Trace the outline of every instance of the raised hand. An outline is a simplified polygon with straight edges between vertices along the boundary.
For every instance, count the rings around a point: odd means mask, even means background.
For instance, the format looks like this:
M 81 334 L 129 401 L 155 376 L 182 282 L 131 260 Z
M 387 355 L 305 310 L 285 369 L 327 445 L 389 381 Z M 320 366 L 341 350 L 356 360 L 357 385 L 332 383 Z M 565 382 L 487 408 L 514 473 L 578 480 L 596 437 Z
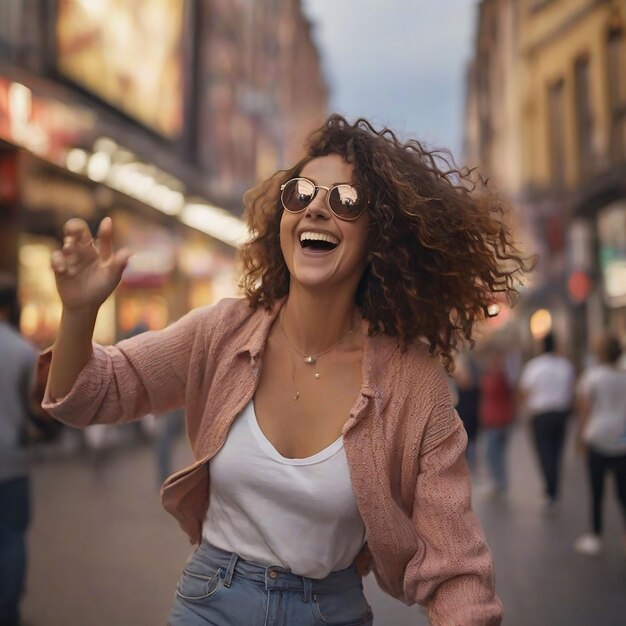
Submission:
M 64 308 L 68 311 L 97 310 L 119 284 L 121 277 L 130 257 L 130 252 L 125 249 L 114 252 L 112 238 L 112 220 L 108 217 L 101 222 L 95 242 L 85 221 L 77 218 L 71 219 L 65 224 L 63 247 L 52 254 L 51 263 L 55 276 L 57 288 Z

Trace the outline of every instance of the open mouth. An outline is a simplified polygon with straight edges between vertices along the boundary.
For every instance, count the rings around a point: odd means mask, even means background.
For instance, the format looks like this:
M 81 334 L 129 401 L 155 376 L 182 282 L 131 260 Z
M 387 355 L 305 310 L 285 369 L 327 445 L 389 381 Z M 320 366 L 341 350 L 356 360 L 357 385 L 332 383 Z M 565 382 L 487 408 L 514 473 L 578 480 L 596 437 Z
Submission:
M 325 252 L 333 250 L 338 246 L 339 240 L 332 235 L 325 233 L 307 232 L 309 231 L 301 233 L 300 238 L 300 244 L 303 249 L 316 252 Z

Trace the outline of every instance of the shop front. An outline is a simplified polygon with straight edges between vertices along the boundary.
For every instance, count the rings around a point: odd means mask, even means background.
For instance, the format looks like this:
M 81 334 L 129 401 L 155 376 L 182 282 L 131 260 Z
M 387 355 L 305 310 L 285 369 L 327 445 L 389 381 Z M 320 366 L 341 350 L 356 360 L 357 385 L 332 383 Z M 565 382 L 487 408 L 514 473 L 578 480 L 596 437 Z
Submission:
M 22 305 L 21 330 L 39 346 L 49 345 L 55 334 L 61 311 L 49 262 L 51 252 L 61 244 L 63 223 L 72 216 L 87 220 L 94 233 L 103 217 L 112 216 L 115 226 L 116 246 L 127 246 L 135 252 L 119 288 L 101 309 L 95 332 L 96 341 L 110 342 L 145 328 L 161 328 L 193 307 L 213 302 L 220 297 L 236 294 L 235 263 L 236 247 L 246 235 L 242 221 L 194 194 L 189 196 L 184 182 L 111 138 L 100 136 L 96 118 L 84 107 L 35 93 L 28 86 L 0 76 L 0 226 L 0 271 L 17 273 Z

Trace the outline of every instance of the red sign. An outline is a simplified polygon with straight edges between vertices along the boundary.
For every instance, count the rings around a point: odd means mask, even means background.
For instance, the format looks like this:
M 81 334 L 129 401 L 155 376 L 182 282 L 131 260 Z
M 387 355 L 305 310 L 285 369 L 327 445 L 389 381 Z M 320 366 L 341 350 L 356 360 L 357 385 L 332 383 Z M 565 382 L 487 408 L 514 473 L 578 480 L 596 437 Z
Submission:
M 573 271 L 568 280 L 567 286 L 570 297 L 574 303 L 582 303 L 589 295 L 591 288 L 591 281 L 589 276 L 586 272 L 580 271 Z

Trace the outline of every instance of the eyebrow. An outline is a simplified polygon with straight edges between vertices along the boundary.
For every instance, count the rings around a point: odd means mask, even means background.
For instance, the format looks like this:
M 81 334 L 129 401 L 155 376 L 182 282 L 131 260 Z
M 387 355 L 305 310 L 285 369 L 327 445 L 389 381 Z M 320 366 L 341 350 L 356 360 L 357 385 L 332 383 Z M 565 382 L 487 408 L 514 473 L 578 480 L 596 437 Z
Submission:
M 338 181 L 340 182 L 335 182 L 330 185 L 330 187 L 347 184 L 349 185 L 353 185 L 357 184 L 357 183 L 350 181 Z M 301 174 L 299 177 L 308 180 L 317 186 L 325 187 L 326 186 L 319 185 L 316 180 L 315 181 L 312 177 L 306 176 L 305 176 Z

